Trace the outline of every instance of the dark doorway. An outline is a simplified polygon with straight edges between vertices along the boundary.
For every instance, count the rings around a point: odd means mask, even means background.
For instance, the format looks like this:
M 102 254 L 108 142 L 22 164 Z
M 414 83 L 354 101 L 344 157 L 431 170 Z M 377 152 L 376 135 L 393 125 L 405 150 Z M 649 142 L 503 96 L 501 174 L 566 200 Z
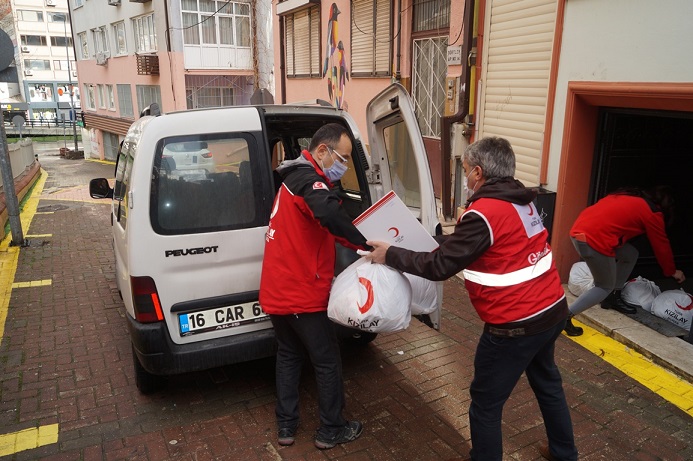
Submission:
M 673 225 L 667 230 L 672 246 L 677 266 L 693 281 L 693 198 L 693 117 L 693 113 L 687 112 L 600 108 L 594 168 L 591 187 L 590 204 L 621 187 L 649 187 L 657 185 L 670 185 L 674 190 L 676 202 L 676 211 Z M 639 261 L 632 275 L 639 275 L 657 282 L 663 290 L 678 288 L 673 279 L 664 279 L 647 239 L 643 236 L 631 242 L 641 251 Z

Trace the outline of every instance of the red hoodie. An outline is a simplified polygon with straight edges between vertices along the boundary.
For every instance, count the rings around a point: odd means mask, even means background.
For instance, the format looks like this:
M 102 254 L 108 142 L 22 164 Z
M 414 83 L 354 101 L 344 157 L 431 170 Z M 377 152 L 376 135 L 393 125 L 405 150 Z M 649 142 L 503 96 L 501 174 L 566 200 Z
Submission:
M 671 276 L 675 273 L 676 269 L 670 243 L 666 234 L 663 213 L 652 206 L 642 197 L 620 194 L 612 194 L 606 196 L 593 205 L 582 211 L 575 222 L 570 232 L 571 237 L 583 238 L 579 234 L 584 234 L 585 241 L 595 250 L 604 255 L 614 257 L 616 248 L 620 247 L 629 240 L 639 235 L 646 234 L 654 251 L 657 260 L 665 276 Z

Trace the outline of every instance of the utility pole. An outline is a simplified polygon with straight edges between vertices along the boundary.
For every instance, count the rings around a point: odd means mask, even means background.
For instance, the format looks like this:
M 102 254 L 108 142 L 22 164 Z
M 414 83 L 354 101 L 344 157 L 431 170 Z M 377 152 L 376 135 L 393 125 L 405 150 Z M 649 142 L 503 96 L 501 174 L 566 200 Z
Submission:
M 71 72 L 70 59 L 66 26 L 69 18 L 69 11 L 63 15 L 64 30 L 64 34 L 66 51 L 68 78 L 68 88 L 70 99 L 70 109 L 72 116 L 73 114 L 72 120 L 74 143 L 74 152 L 77 153 L 79 149 L 78 147 L 77 130 L 76 126 L 77 122 L 77 113 L 74 107 L 74 102 L 73 95 L 74 91 L 72 83 Z
M 0 123 L 0 171 L 2 174 L 2 180 L 6 206 L 7 207 L 12 239 L 11 244 L 17 246 L 24 246 L 24 238 L 21 225 L 21 221 L 19 217 L 19 209 L 18 200 L 14 185 L 14 178 L 12 173 L 4 121 Z

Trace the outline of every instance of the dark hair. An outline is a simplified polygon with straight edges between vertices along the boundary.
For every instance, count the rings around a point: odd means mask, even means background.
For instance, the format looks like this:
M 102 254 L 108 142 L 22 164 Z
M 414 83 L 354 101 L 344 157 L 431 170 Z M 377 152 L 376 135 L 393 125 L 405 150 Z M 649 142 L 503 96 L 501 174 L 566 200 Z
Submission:
M 322 142 L 332 148 L 338 144 L 342 136 L 345 135 L 349 136 L 347 129 L 342 125 L 335 123 L 329 123 L 324 125 L 316 131 L 312 138 L 308 148 L 309 152 L 313 153 Z
M 672 225 L 674 220 L 674 211 L 675 207 L 674 192 L 672 187 L 668 185 L 659 185 L 644 189 L 632 187 L 626 187 L 618 189 L 614 194 L 628 195 L 641 197 L 648 201 L 662 212 L 664 216 L 665 225 L 668 227 Z
M 511 145 L 507 139 L 499 137 L 486 137 L 469 145 L 464 152 L 464 158 L 470 167 L 480 166 L 482 171 L 482 178 L 487 179 L 513 177 L 515 172 L 515 155 Z

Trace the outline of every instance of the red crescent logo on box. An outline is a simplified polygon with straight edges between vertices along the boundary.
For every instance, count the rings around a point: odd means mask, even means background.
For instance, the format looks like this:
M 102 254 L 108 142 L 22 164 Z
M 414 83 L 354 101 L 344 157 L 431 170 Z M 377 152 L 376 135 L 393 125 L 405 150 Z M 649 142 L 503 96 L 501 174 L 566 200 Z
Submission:
M 313 189 L 315 190 L 320 189 L 329 190 L 328 186 L 324 183 L 319 181 L 316 181 L 313 185 Z
M 357 304 L 359 312 L 362 314 L 366 313 L 372 306 L 374 301 L 373 289 L 371 281 L 363 277 L 359 277 L 359 282 L 366 288 L 367 294 L 367 298 L 365 302 L 362 306 Z
M 690 295 L 687 296 L 690 298 L 690 301 L 688 305 L 684 306 L 682 306 L 675 302 L 676 306 L 680 309 L 686 311 L 693 309 L 693 297 Z
M 394 238 L 398 237 L 399 233 L 399 231 L 396 227 L 392 227 L 387 230 L 389 231 L 387 232 L 394 231 Z
M 534 209 L 532 205 L 530 204 L 529 206 L 530 210 L 528 214 L 530 216 L 532 216 L 534 213 Z

